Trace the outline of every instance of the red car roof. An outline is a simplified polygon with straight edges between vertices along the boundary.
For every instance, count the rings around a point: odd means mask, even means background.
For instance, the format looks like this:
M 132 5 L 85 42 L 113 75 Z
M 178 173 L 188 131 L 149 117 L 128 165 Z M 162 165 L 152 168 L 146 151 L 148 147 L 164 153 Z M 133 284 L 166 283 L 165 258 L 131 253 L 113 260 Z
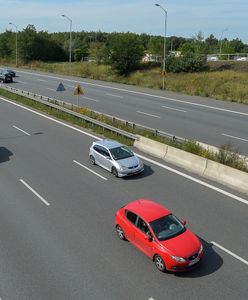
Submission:
M 170 214 L 172 213 L 162 205 L 151 200 L 141 199 L 139 199 L 129 203 L 125 206 L 125 209 L 127 209 L 133 212 L 141 217 L 145 221 L 150 222 L 157 219 Z

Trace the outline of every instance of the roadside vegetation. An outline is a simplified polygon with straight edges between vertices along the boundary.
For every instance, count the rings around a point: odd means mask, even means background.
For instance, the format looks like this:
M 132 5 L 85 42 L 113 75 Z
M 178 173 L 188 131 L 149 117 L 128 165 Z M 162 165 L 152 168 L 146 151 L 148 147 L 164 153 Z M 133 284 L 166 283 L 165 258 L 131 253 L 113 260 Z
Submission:
M 183 143 L 180 143 L 171 139 L 163 138 L 156 135 L 156 133 L 139 129 L 132 126 L 132 124 L 125 124 L 122 122 L 114 120 L 111 118 L 94 112 L 89 109 L 73 106 L 74 110 L 79 113 L 121 129 L 131 133 L 141 135 L 146 137 L 166 144 L 183 150 L 203 157 L 243 171 L 248 173 L 248 167 L 244 159 L 240 158 L 238 152 L 230 144 L 222 145 L 220 148 L 219 152 L 215 153 L 202 148 L 196 141 L 191 140 L 187 140 Z M 117 140 L 130 146 L 134 143 L 131 139 L 105 129 L 97 125 L 96 125 L 54 108 L 51 108 L 46 105 L 25 97 L 12 93 L 0 88 L 0 95 L 7 98 L 33 108 L 77 126 L 85 128 L 105 137 Z
M 164 40 L 162 36 L 156 36 L 145 34 L 124 33 L 86 32 L 72 32 L 72 65 L 70 69 L 68 62 L 69 32 L 51 33 L 42 31 L 38 32 L 33 25 L 29 25 L 18 33 L 18 66 L 25 68 L 81 77 L 128 84 L 157 89 L 162 89 L 162 64 Z M 208 97 L 247 104 L 248 102 L 248 45 L 237 38 L 229 41 L 225 38 L 219 40 L 212 34 L 205 39 L 202 32 L 198 32 L 194 37 L 186 38 L 172 36 L 166 38 L 166 67 L 167 75 L 165 79 L 165 89 L 171 91 L 192 95 Z M 15 66 L 15 43 L 16 33 L 10 30 L 0 33 L 0 65 Z M 229 58 L 235 59 L 240 58 L 247 59 L 243 61 L 228 61 Z M 218 61 L 207 61 L 207 57 L 213 58 Z M 147 62 L 142 61 L 145 57 L 149 58 Z

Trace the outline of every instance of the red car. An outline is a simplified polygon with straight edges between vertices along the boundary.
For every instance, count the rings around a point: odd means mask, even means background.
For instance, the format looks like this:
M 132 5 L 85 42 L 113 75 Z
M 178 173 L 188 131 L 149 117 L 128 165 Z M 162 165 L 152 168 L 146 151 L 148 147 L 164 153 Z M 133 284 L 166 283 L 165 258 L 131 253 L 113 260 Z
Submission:
M 168 271 L 172 271 L 176 272 L 189 270 L 197 266 L 203 257 L 203 247 L 198 237 L 185 227 L 186 221 L 181 221 L 173 215 L 170 211 L 160 204 L 150 200 L 140 199 L 127 204 L 117 211 L 115 219 L 115 226 L 118 237 L 122 240 L 126 239 L 135 245 L 140 250 L 155 262 L 156 267 L 163 272 Z

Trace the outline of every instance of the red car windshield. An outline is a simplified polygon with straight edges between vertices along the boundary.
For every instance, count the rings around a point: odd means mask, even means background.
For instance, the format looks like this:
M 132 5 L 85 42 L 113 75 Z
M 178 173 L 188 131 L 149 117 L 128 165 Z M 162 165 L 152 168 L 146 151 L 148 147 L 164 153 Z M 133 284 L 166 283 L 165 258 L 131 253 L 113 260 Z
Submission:
M 170 215 L 165 216 L 151 222 L 150 221 L 150 225 L 152 229 L 158 240 L 163 241 L 174 237 L 184 232 L 186 229 L 184 226 L 174 215 L 170 214 Z

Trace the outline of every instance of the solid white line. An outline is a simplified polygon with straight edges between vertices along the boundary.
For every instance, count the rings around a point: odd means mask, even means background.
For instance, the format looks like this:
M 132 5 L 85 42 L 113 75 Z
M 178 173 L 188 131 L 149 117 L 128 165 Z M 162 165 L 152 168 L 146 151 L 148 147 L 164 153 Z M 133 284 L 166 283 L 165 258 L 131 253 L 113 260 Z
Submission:
M 159 116 L 147 113 L 140 111 L 135 111 L 138 113 L 142 114 L 153 117 L 158 118 L 162 118 Z
M 50 88 L 46 87 L 47 90 L 56 91 L 55 89 Z
M 97 173 L 85 166 L 78 162 L 79 161 L 73 160 L 73 162 L 77 164 L 90 172 L 103 179 L 103 180 L 107 180 L 108 179 L 104 177 Z
M 162 106 L 163 108 L 167 108 L 168 109 L 182 112 L 186 113 L 188 111 L 183 110 L 170 107 L 166 106 Z
M 222 250 L 229 254 L 235 258 L 239 260 L 245 264 L 248 265 L 248 261 L 235 254 L 229 250 L 225 248 L 217 243 L 213 241 L 209 242 L 211 243 Z
M 51 204 L 49 203 L 40 195 L 29 185 L 22 179 L 20 179 L 18 180 L 22 183 L 33 193 L 45 204 L 48 206 Z
M 14 125 L 13 124 L 13 128 L 14 128 L 20 131 L 29 136 L 32 134 L 27 133 L 27 132 Z
M 0 97 L 0 99 L 11 104 L 19 107 L 23 109 L 33 113 L 51 121 L 59 124 L 63 126 L 74 130 L 84 134 L 98 140 L 101 140 L 101 138 L 97 137 L 94 135 L 79 129 L 79 128 L 74 127 L 68 124 L 64 123 L 61 121 L 54 119 L 53 118 L 38 112 L 31 109 L 23 106 L 19 104 L 13 102 L 4 98 Z
M 196 106 L 217 110 L 240 115 L 248 116 L 248 113 L 246 113 L 225 109 L 216 107 L 187 101 L 183 100 L 156 95 L 142 92 L 135 91 L 119 88 L 109 86 L 105 86 L 100 84 L 92 83 L 76 80 L 69 79 L 63 78 L 63 80 L 78 83 L 82 83 L 86 85 L 95 86 L 107 89 L 115 90 L 129 93 L 141 95 L 151 97 L 177 102 L 186 104 Z M 61 80 L 61 77 L 59 77 L 47 75 L 33 73 L 22 71 L 18 71 L 21 73 L 43 77 L 48 78 L 58 79 Z
M 110 96 L 119 98 L 123 98 L 123 96 L 117 95 L 106 93 L 107 96 Z
M 18 83 L 25 84 L 27 84 L 27 82 L 19 81 L 18 79 Z
M 96 102 L 99 102 L 99 100 L 87 97 L 83 96 L 83 99 L 85 99 Z
M 145 160 L 160 167 L 165 169 L 178 175 L 200 184 L 208 188 L 225 195 L 233 199 L 241 202 L 247 205 L 248 205 L 248 200 L 246 200 L 242 198 L 230 193 L 223 190 L 207 183 L 197 179 L 193 177 L 176 170 L 146 157 L 138 154 L 136 154 L 136 155 Z M 44 118 L 56 123 L 73 130 L 81 133 L 97 140 L 101 140 L 101 138 L 72 126 L 57 120 L 38 112 L 11 101 L 4 98 L 0 97 L 0 99 L 11 104 L 19 107 L 23 109 L 31 112 Z
M 234 136 L 222 133 L 223 136 L 231 137 L 231 138 L 244 141 L 247 142 L 248 142 L 248 140 L 246 139 L 241 138 Z
M 216 187 L 203 181 L 191 176 L 172 168 L 155 161 L 139 154 L 135 153 L 138 156 L 144 160 L 145 160 L 158 166 L 176 174 L 188 179 L 199 184 L 204 186 L 208 188 L 216 191 L 224 195 L 248 205 L 248 200 L 246 200 L 240 197 L 230 193 L 226 191 Z

